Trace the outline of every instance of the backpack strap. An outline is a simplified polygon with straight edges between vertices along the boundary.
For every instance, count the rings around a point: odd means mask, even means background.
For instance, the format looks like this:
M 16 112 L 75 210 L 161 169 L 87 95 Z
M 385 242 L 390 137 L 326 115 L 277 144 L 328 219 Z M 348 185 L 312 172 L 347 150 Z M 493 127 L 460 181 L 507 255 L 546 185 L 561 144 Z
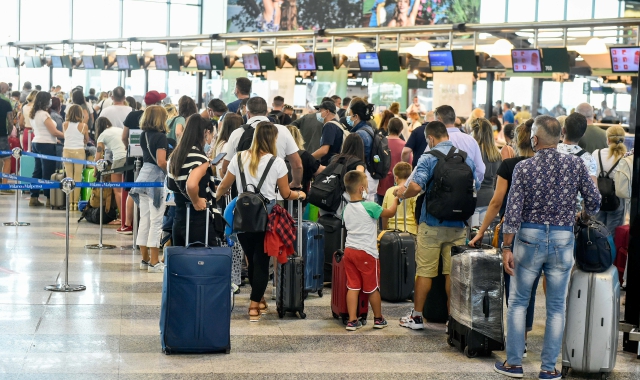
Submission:
M 609 170 L 610 171 L 605 171 L 603 165 L 601 155 L 601 150 L 598 150 L 598 156 L 601 172 L 600 176 L 603 177 L 609 178 L 609 176 L 617 166 L 621 160 L 622 159 L 617 160 L 614 164 Z
M 260 190 L 267 176 L 270 169 L 275 161 L 276 157 L 272 156 L 269 161 L 262 175 L 256 188 L 255 187 L 256 192 L 260 192 Z
M 572 154 L 578 157 L 580 157 L 586 153 L 587 152 L 583 149 L 581 149 L 581 150 L 574 154 Z
M 245 190 L 246 192 L 246 186 L 247 188 L 245 175 L 241 156 L 242 152 L 238 152 L 237 155 L 237 161 L 239 169 L 241 182 L 241 186 L 244 192 Z

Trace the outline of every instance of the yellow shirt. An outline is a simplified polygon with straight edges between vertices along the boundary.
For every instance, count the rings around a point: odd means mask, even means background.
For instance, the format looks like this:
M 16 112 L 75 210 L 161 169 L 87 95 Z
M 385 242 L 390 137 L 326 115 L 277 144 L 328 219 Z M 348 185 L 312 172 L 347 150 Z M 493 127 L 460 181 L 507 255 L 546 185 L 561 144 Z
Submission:
M 412 234 L 417 235 L 417 225 L 415 220 L 416 196 L 405 200 L 402 202 L 406 202 L 407 220 L 407 231 Z M 383 209 L 388 208 L 395 198 L 393 194 L 394 190 L 399 186 L 390 187 L 385 194 L 382 205 Z M 396 215 L 398 219 L 398 230 L 404 231 L 404 204 L 398 205 Z M 394 218 L 389 218 L 388 226 L 389 230 L 395 228 L 395 222 Z

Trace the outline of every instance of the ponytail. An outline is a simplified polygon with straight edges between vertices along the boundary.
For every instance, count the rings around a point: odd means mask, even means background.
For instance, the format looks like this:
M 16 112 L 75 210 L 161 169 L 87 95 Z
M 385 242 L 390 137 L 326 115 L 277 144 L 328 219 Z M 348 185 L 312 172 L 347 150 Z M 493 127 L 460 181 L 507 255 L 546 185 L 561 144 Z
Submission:
M 606 132 L 610 155 L 616 161 L 622 158 L 627 151 L 625 144 L 624 146 L 625 133 L 623 128 L 619 126 L 613 126 L 608 128 Z

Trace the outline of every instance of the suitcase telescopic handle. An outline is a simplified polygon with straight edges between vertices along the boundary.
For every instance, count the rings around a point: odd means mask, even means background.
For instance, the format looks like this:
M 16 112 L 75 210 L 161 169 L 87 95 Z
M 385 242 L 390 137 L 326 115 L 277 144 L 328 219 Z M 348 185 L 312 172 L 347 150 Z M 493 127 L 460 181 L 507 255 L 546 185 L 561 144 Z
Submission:
M 302 241 L 302 227 L 303 217 L 302 200 L 297 200 L 298 204 L 296 216 L 298 220 L 295 220 L 296 226 L 296 244 L 297 256 L 302 256 L 302 250 L 303 246 Z M 293 215 L 293 205 L 296 200 L 289 200 L 288 203 L 289 214 Z M 302 191 L 302 187 L 297 189 L 291 189 L 296 191 Z
M 186 203 L 186 227 L 185 246 L 188 247 L 190 246 L 189 240 L 190 224 L 190 210 L 193 203 Z M 207 202 L 206 210 L 207 212 L 205 226 L 205 239 L 204 246 L 209 247 L 208 243 L 209 239 L 209 223 L 210 223 L 209 219 L 211 214 L 210 206 L 211 206 L 210 202 Z

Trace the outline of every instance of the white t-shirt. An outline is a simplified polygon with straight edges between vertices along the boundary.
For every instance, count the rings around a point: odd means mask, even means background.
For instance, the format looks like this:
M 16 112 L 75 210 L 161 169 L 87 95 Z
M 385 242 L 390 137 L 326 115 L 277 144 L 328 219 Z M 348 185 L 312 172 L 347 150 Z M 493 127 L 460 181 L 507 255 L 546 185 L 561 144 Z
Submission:
M 103 143 L 106 149 L 110 150 L 112 152 L 114 161 L 119 159 L 126 158 L 126 149 L 122 141 L 122 137 L 123 129 L 114 126 L 108 128 L 102 133 L 98 136 L 97 143 Z
M 94 107 L 94 110 L 95 108 L 96 112 L 101 113 L 100 107 L 102 107 L 102 111 L 103 111 L 108 107 L 112 106 L 113 104 L 113 102 L 111 98 L 108 98 L 104 100 L 97 103 Z
M 354 202 L 349 202 L 345 207 L 342 215 L 347 233 L 345 247 L 362 250 L 377 259 L 379 257 L 377 245 L 377 230 L 378 220 L 383 210 L 381 206 L 374 202 L 366 201 L 358 201 Z
M 608 171 L 612 168 L 616 161 L 614 157 L 610 155 L 610 151 L 607 147 L 607 149 L 601 149 L 603 150 L 598 149 L 592 152 L 592 156 L 596 162 L 597 168 L 597 175 L 598 177 L 603 170 Z M 613 174 L 618 170 L 619 166 L 617 165 L 610 174 L 609 172 L 609 178 L 613 178 Z M 602 168 L 600 162 L 598 155 L 599 151 L 602 159 Z
M 277 140 L 276 139 L 277 156 L 283 159 L 287 156 L 298 152 L 298 148 L 295 141 L 287 128 L 279 124 L 275 124 L 278 131 Z M 235 157 L 237 152 L 237 146 L 240 141 L 241 137 L 244 132 L 244 128 L 238 128 L 230 135 L 225 151 L 227 154 L 224 159 L 231 162 Z M 248 120 L 247 124 L 251 125 L 255 128 L 261 121 L 270 121 L 266 116 L 257 116 Z
M 32 106 L 30 105 L 24 105 L 22 109 L 23 116 L 25 120 L 25 128 L 32 128 L 31 125 L 30 120 L 30 113 Z
M 32 141 L 34 143 L 42 143 L 57 144 L 57 138 L 51 134 L 45 125 L 45 121 L 50 118 L 50 114 L 43 110 L 40 110 L 36 112 L 34 119 L 30 119 L 30 123 L 33 129 L 35 135 Z
M 115 105 L 108 108 L 104 109 L 100 115 L 100 117 L 104 117 L 108 119 L 111 123 L 113 127 L 124 128 L 124 122 L 127 116 L 132 110 L 132 108 L 128 106 L 119 105 Z
M 275 189 L 277 184 L 277 180 L 288 174 L 287 168 L 284 160 L 280 158 L 276 158 L 266 177 L 264 182 L 259 192 L 267 199 L 272 200 L 276 200 L 276 194 Z M 249 170 L 250 156 L 249 152 L 244 152 L 242 155 L 242 161 L 247 185 L 253 185 L 257 186 L 264 171 L 272 155 L 268 154 L 262 156 L 259 163 L 256 177 L 251 176 Z M 239 194 L 243 192 L 237 158 L 235 155 L 234 159 L 230 161 L 228 168 L 228 172 L 232 173 L 236 178 L 236 185 Z M 253 190 L 253 186 L 249 186 L 249 189 Z

